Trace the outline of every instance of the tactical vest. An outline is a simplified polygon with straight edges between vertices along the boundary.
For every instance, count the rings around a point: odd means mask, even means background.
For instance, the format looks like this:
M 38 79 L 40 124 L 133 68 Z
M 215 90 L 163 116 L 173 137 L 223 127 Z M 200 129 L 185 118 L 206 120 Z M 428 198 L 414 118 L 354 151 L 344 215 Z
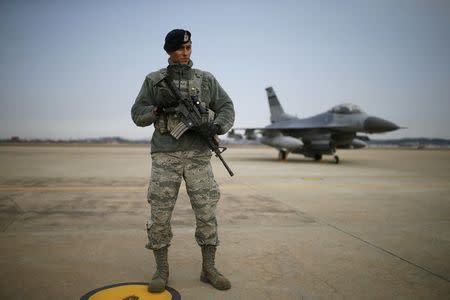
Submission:
M 179 90 L 182 96 L 186 98 L 190 98 L 192 96 L 196 96 L 200 99 L 201 105 L 207 109 L 206 105 L 204 101 L 202 101 L 202 90 L 203 72 L 200 70 L 192 68 L 194 75 L 192 80 L 174 80 L 174 84 Z M 162 134 L 169 132 L 173 132 L 177 127 L 181 122 L 176 113 L 161 113 L 157 118 L 154 124 L 155 128 Z M 156 91 L 156 93 L 162 89 L 168 89 L 162 79 L 167 75 L 167 69 L 163 68 L 158 71 L 151 74 L 150 78 L 154 84 L 153 87 Z M 214 113 L 209 109 L 209 119 L 211 122 L 214 118 Z

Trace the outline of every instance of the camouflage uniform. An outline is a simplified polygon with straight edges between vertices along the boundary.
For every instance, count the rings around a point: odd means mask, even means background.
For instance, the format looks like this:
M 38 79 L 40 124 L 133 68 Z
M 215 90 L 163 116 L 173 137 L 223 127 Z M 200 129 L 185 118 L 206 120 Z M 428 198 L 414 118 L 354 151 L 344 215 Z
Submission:
M 153 249 L 169 246 L 172 236 L 170 225 L 170 220 L 175 203 L 182 178 L 185 180 L 187 190 L 196 219 L 196 229 L 195 236 L 196 240 L 199 245 L 218 245 L 217 228 L 215 213 L 216 206 L 220 196 L 219 189 L 213 175 L 210 163 L 211 156 L 208 152 L 192 150 L 194 151 L 180 151 L 169 153 L 154 153 L 152 156 L 152 171 L 150 184 L 148 194 L 148 200 L 151 205 L 151 217 L 147 226 L 149 241 L 146 248 Z
M 211 245 L 218 245 L 217 224 L 215 213 L 216 206 L 220 196 L 219 188 L 214 178 L 210 162 L 211 152 L 204 141 L 196 132 L 189 130 L 182 135 L 179 139 L 175 139 L 169 132 L 177 121 L 173 115 L 164 113 L 156 115 L 154 110 L 157 97 L 167 97 L 167 89 L 160 85 L 162 77 L 168 74 L 180 91 L 183 96 L 188 96 L 192 92 L 196 93 L 204 106 L 214 111 L 214 123 L 220 126 L 221 134 L 225 133 L 232 127 L 234 120 L 234 110 L 232 101 L 211 73 L 192 68 L 192 61 L 187 65 L 174 64 L 169 58 L 169 66 L 165 69 L 151 73 L 146 77 L 139 94 L 132 108 L 132 118 L 136 125 L 144 127 L 154 124 L 155 128 L 151 142 L 152 170 L 148 193 L 148 200 L 151 206 L 151 215 L 147 227 L 149 241 L 146 247 L 155 250 L 163 248 L 170 245 L 172 235 L 170 221 L 182 178 L 185 180 L 187 190 L 196 219 L 196 230 L 195 237 L 197 242 L 200 246 Z

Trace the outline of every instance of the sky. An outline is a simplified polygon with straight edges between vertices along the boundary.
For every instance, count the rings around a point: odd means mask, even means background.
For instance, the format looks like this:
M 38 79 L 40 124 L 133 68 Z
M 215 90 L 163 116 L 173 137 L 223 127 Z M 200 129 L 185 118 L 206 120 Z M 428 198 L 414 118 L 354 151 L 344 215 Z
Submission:
M 445 0 L 313 1 L 234 1 L 43 1 L 0 0 L 0 139 L 9 137 L 67 139 L 118 136 L 130 139 L 150 138 L 154 127 L 136 127 L 131 119 L 130 110 L 146 75 L 167 65 L 167 55 L 162 48 L 166 33 L 175 28 L 188 29 L 192 34 L 194 67 L 212 72 L 233 101 L 236 112 L 235 127 L 263 127 L 269 123 L 269 111 L 265 88 L 272 85 L 286 112 L 302 117 L 308 117 L 327 110 L 340 103 L 352 102 L 369 114 L 384 118 L 407 128 L 391 133 L 370 136 L 375 139 L 410 137 L 427 137 L 450 138 L 450 2 Z

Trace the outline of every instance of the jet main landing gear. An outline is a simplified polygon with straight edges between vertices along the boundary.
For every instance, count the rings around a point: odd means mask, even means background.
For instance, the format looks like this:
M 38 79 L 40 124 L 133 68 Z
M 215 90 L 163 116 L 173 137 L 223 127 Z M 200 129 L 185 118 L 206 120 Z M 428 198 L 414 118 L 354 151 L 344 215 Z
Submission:
M 316 161 L 320 161 L 322 159 L 322 155 L 320 154 L 315 154 L 314 157 L 315 162 Z
M 281 160 L 286 160 L 288 152 L 287 154 L 287 151 L 281 150 L 280 150 L 279 151 L 278 159 Z
M 340 162 L 339 156 L 335 155 L 334 157 L 336 165 L 337 164 L 339 164 L 339 160 Z

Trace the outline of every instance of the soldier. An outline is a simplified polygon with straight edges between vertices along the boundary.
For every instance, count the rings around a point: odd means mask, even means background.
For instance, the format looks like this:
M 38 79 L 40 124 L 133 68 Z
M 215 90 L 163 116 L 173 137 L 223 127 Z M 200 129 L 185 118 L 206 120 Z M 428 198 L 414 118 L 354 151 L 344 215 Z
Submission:
M 132 119 L 137 126 L 145 127 L 154 124 L 155 129 L 151 141 L 152 167 L 147 199 L 151 207 L 151 215 L 147 225 L 148 241 L 146 248 L 153 250 L 157 269 L 149 284 L 149 292 L 164 292 L 168 280 L 169 270 L 167 257 L 172 235 L 170 221 L 182 179 L 184 179 L 196 220 L 195 238 L 200 247 L 203 259 L 200 280 L 210 284 L 221 291 L 231 288 L 230 281 L 215 268 L 215 258 L 216 248 L 219 244 L 215 211 L 220 195 L 219 188 L 214 178 L 210 162 L 211 152 L 200 133 L 211 137 L 217 134 L 224 134 L 233 126 L 235 113 L 232 101 L 211 73 L 192 68 L 193 63 L 190 59 L 192 49 L 191 32 L 181 29 L 176 29 L 169 32 L 165 39 L 164 49 L 169 56 L 169 65 L 165 68 L 147 75 L 131 110 Z M 180 122 L 174 109 L 179 103 L 164 81 L 165 76 L 171 79 L 184 97 L 197 96 L 204 108 L 210 109 L 210 120 L 195 128 L 188 130 L 177 138 L 170 134 Z

